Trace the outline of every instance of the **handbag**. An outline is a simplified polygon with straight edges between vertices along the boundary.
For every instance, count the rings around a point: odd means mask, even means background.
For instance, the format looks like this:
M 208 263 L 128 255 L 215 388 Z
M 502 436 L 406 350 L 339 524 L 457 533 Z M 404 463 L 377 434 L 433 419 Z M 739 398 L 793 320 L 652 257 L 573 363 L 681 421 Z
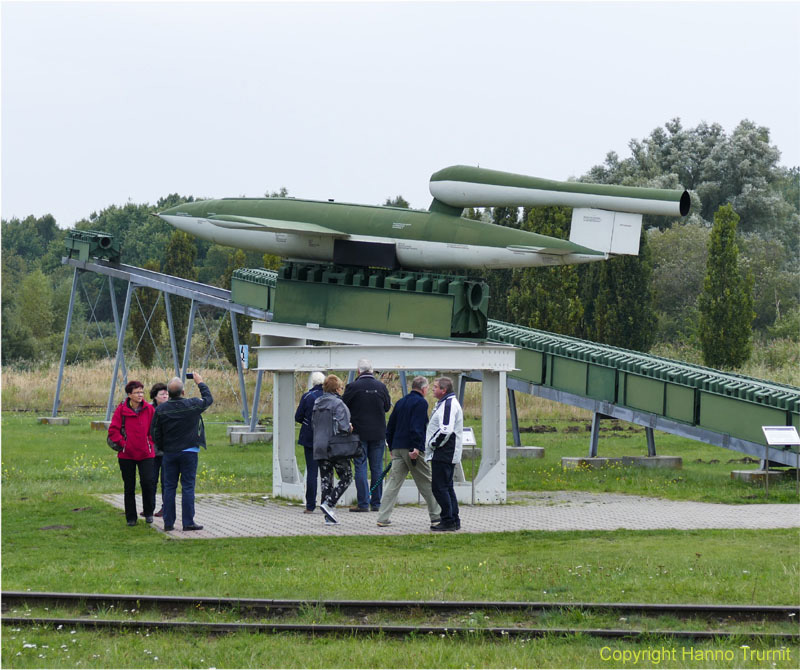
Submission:
M 359 455 L 361 441 L 359 435 L 355 433 L 347 433 L 343 434 L 335 434 L 329 437 L 327 451 L 329 456 L 329 460 L 347 459 L 354 458 Z
M 107 435 L 107 442 L 108 446 L 116 452 L 121 452 L 125 448 L 112 441 L 109 435 Z M 127 437 L 125 429 L 125 422 L 126 418 L 124 412 L 121 416 L 121 425 L 120 432 L 123 438 L 123 439 L 127 440 Z

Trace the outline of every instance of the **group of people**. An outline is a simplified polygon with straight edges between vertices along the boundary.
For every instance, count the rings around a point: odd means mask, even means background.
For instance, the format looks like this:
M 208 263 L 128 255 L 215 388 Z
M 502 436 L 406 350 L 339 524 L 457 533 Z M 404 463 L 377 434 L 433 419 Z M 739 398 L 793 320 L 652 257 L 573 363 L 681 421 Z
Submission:
M 201 414 L 214 402 L 209 389 L 197 372 L 186 376 L 194 379 L 200 392 L 201 398 L 186 398 L 184 382 L 178 376 L 166 383 L 155 383 L 150 391 L 150 404 L 145 399 L 144 385 L 139 381 L 129 381 L 125 387 L 127 398 L 115 409 L 108 431 L 109 442 L 114 443 L 124 486 L 124 502 L 126 521 L 129 526 L 136 526 L 138 521 L 136 499 L 136 473 L 138 469 L 143 505 L 142 515 L 148 524 L 153 523 L 155 517 L 162 517 L 165 531 L 173 531 L 176 520 L 176 490 L 179 482 L 182 490 L 182 526 L 184 531 L 202 530 L 202 526 L 194 522 L 194 493 L 199 449 L 206 446 Z M 155 513 L 156 490 L 161 478 L 162 508 Z
M 386 413 L 393 407 L 387 387 L 375 376 L 369 359 L 359 360 L 357 378 L 346 386 L 338 376 L 313 372 L 310 377 L 310 389 L 302 397 L 294 418 L 301 425 L 299 441 L 304 448 L 307 469 L 306 514 L 316 510 L 318 475 L 321 482 L 320 507 L 328 524 L 337 524 L 336 504 L 353 480 L 354 464 L 357 503 L 348 509 L 352 512 L 378 512 L 377 525 L 384 528 L 392 524 L 390 518 L 405 478 L 410 473 L 427 505 L 432 531 L 453 531 L 461 529 L 458 504 L 453 485 L 453 473 L 462 456 L 463 412 L 453 390 L 453 381 L 446 376 L 435 379 L 432 392 L 437 401 L 429 420 L 426 396 L 430 382 L 423 376 L 414 377 L 409 394 L 398 401 L 386 423 Z M 182 490 L 182 527 L 184 531 L 203 530 L 195 521 L 194 495 L 199 449 L 206 446 L 202 413 L 214 402 L 210 390 L 198 373 L 186 374 L 196 382 L 201 398 L 185 398 L 185 384 L 179 377 L 152 386 L 148 404 L 142 382 L 130 381 L 125 388 L 127 397 L 115 410 L 108 431 L 109 440 L 115 447 L 124 486 L 125 515 L 128 526 L 137 526 L 136 473 L 138 469 L 145 522 L 154 523 L 154 517 L 162 517 L 165 531 L 173 531 L 176 520 L 176 493 L 179 482 Z M 383 457 L 387 444 L 392 456 L 385 492 L 383 488 Z M 155 513 L 156 488 L 161 478 L 162 509 Z
M 454 469 L 461 459 L 463 432 L 463 412 L 453 390 L 453 381 L 447 377 L 437 378 L 433 384 L 433 394 L 437 401 L 429 420 L 426 396 L 430 382 L 423 376 L 413 378 L 410 392 L 397 402 L 386 424 L 386 414 L 392 407 L 387 387 L 376 378 L 369 360 L 361 359 L 357 365 L 358 377 L 345 387 L 340 377 L 313 372 L 310 377 L 310 389 L 302 396 L 294 418 L 301 425 L 298 442 L 303 446 L 307 470 L 305 514 L 313 513 L 316 508 L 318 475 L 321 482 L 320 506 L 327 524 L 337 524 L 336 504 L 353 479 L 351 459 L 354 465 L 357 503 L 349 508 L 350 512 L 378 512 L 377 525 L 382 528 L 391 525 L 390 517 L 403 483 L 409 473 L 426 502 L 433 531 L 455 531 L 461 528 L 458 504 L 453 485 Z M 385 492 L 382 484 L 384 451 L 387 445 L 392 456 Z M 339 482 L 334 486 L 334 472 Z

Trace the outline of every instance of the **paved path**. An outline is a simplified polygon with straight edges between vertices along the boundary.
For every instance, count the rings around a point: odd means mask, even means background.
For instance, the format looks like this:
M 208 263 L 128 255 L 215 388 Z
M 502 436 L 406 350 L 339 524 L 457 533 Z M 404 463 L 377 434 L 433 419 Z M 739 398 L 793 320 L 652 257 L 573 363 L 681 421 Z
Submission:
M 666 500 L 619 494 L 607 494 L 570 491 L 546 492 L 516 492 L 509 492 L 509 503 L 504 505 L 461 505 L 462 533 L 503 532 L 525 530 L 559 531 L 563 530 L 738 529 L 800 528 L 800 504 L 767 504 L 733 505 Z M 261 494 L 201 494 L 196 496 L 196 522 L 204 526 L 203 531 L 183 532 L 180 528 L 180 495 L 178 499 L 178 524 L 168 535 L 176 539 L 324 535 L 342 536 L 357 535 L 395 535 L 431 533 L 425 506 L 407 505 L 395 507 L 389 527 L 379 528 L 376 524 L 377 513 L 349 513 L 346 506 L 338 509 L 339 525 L 326 525 L 321 510 L 305 515 L 302 504 L 276 500 Z M 120 510 L 124 509 L 123 494 L 107 494 L 99 497 Z M 162 533 L 163 521 L 157 518 L 152 526 Z M 138 510 L 142 499 L 137 497 Z

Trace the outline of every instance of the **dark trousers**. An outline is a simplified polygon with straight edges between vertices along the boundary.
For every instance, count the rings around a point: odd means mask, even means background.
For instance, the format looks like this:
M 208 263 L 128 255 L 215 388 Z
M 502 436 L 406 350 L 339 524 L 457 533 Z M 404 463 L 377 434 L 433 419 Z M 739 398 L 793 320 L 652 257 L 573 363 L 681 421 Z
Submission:
M 162 499 L 163 497 L 163 479 L 162 468 L 163 456 L 157 455 L 154 458 L 153 488 L 153 498 L 154 510 L 155 508 L 155 498 L 158 488 L 159 479 L 161 479 L 161 487 Z
M 137 520 L 137 509 L 135 496 L 136 492 L 136 472 L 138 466 L 140 485 L 141 485 L 144 515 L 148 517 L 153 515 L 154 509 L 153 468 L 153 457 L 137 461 L 130 459 L 117 458 L 119 465 L 124 485 L 124 501 L 126 520 L 129 522 Z
M 178 483 L 180 479 L 182 495 L 182 523 L 184 527 L 194 525 L 195 503 L 194 499 L 196 474 L 198 461 L 198 452 L 183 451 L 176 453 L 165 452 L 163 458 L 163 474 L 162 479 L 163 493 L 162 497 L 163 507 L 163 523 L 166 528 L 174 526 L 176 519 L 176 506 L 175 502 Z
M 360 453 L 354 460 L 357 501 L 358 507 L 366 509 L 370 507 L 376 510 L 380 507 L 383 484 L 379 484 L 370 495 L 370 487 L 375 485 L 380 477 L 383 467 L 383 455 L 386 448 L 385 440 L 374 440 L 370 441 L 362 440 Z M 368 482 L 367 469 L 369 463 L 370 480 Z
M 322 490 L 321 501 L 326 502 L 333 507 L 352 482 L 352 472 L 349 458 L 335 461 L 325 460 L 321 460 L 317 461 L 321 479 Z M 334 469 L 339 480 L 335 488 L 333 485 L 333 477 Z
M 304 446 L 304 453 L 307 473 L 306 474 L 306 509 L 312 511 L 316 508 L 317 485 L 318 475 L 319 469 L 317 461 L 313 457 L 313 447 Z
M 432 480 L 431 485 L 433 494 L 441 509 L 441 523 L 448 526 L 460 524 L 459 509 L 453 485 L 453 477 L 455 464 L 435 460 L 431 461 L 432 471 Z

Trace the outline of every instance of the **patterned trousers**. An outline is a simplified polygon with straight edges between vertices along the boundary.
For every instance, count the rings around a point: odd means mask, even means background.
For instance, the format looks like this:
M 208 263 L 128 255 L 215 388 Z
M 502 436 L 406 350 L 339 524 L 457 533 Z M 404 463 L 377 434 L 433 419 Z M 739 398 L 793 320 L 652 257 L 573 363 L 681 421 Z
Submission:
M 341 496 L 350 485 L 352 481 L 352 472 L 350 459 L 343 459 L 334 461 L 326 460 L 318 460 L 321 483 L 321 501 L 326 501 L 329 505 L 334 506 Z M 339 481 L 334 488 L 333 482 L 334 470 Z

